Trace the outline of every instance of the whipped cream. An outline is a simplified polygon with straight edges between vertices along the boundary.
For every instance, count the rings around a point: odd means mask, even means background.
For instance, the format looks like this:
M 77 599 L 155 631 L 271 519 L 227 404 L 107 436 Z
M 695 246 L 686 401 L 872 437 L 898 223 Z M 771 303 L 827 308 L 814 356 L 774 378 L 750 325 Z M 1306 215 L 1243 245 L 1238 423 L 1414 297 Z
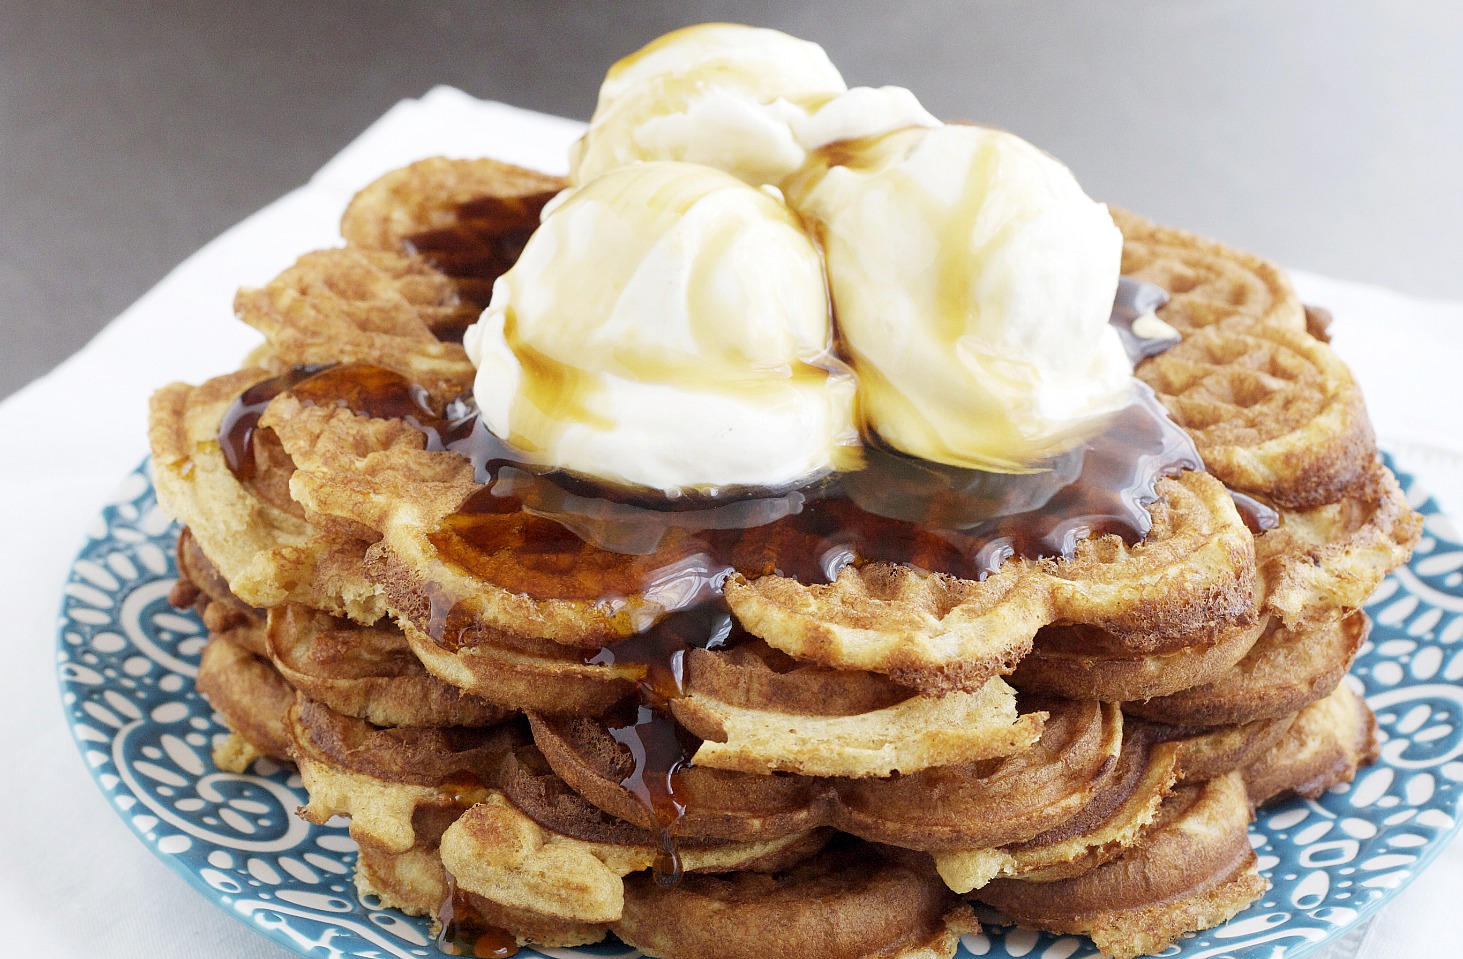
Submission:
M 950 125 L 899 131 L 840 153 L 825 170 L 810 169 L 788 186 L 788 200 L 813 222 L 822 240 L 841 339 L 860 378 L 860 403 L 866 422 L 882 439 L 904 452 L 936 462 L 987 470 L 1022 472 L 1077 444 L 1131 398 L 1132 366 L 1108 321 L 1119 276 L 1122 239 L 1105 206 L 1086 197 L 1067 167 L 1013 134 L 978 126 Z
M 794 216 L 777 198 L 707 166 L 653 161 L 617 168 L 556 200 L 513 268 L 497 280 L 490 304 L 463 342 L 478 370 L 473 391 L 487 428 L 544 462 L 609 481 L 675 493 L 735 486 L 784 487 L 857 460 L 853 375 L 830 354 L 831 327 L 821 259 Z
M 805 165 L 809 152 L 834 141 L 871 136 L 909 126 L 932 126 L 938 123 L 907 90 L 895 87 L 849 89 L 821 47 L 773 30 L 729 24 L 707 24 L 671 32 L 614 65 L 604 81 L 590 127 L 571 153 L 571 183 L 582 184 L 615 167 L 642 160 L 672 160 L 698 163 L 721 169 L 752 185 L 778 184 Z

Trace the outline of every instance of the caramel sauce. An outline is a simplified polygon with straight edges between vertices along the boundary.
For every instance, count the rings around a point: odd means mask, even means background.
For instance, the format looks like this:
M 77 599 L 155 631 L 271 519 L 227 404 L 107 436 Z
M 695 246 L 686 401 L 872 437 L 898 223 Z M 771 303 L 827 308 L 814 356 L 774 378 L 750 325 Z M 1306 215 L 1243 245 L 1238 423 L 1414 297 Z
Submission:
M 609 732 L 613 739 L 627 749 L 632 759 L 632 771 L 620 782 L 652 815 L 659 846 L 653 864 L 653 873 L 658 885 L 674 886 L 681 877 L 683 870 L 677 842 L 671 830 L 684 814 L 687 805 L 676 793 L 680 770 L 689 765 L 694 749 L 683 742 L 685 732 L 663 709 L 643 703 L 637 706 L 633 721 L 624 725 L 610 727 Z
M 234 400 L 221 419 L 218 438 L 226 464 L 235 477 L 244 483 L 255 479 L 257 460 L 255 453 L 257 425 L 268 404 L 286 392 L 306 407 L 334 405 L 360 415 L 375 418 L 403 420 L 427 434 L 429 448 L 446 450 L 465 426 L 452 415 L 461 413 L 460 404 L 451 404 L 443 415 L 432 410 L 426 389 L 393 370 L 360 363 L 300 366 L 250 387 Z
M 699 743 L 672 719 L 669 712 L 671 700 L 684 695 L 684 659 L 690 648 L 722 649 L 733 640 L 734 620 L 719 593 L 716 598 L 669 616 L 626 641 L 584 656 L 582 662 L 594 665 L 632 665 L 644 669 L 636 685 L 639 701 L 630 722 L 608 728 L 612 738 L 626 748 L 632 759 L 632 771 L 619 782 L 651 813 L 659 844 L 653 867 L 655 879 L 660 885 L 675 885 L 683 871 L 673 829 L 685 813 L 686 803 L 677 793 L 680 770 L 689 765 Z
M 440 788 L 445 798 L 464 811 L 484 800 L 489 792 L 488 787 L 482 777 L 470 771 L 461 771 L 454 773 L 441 783 Z
M 520 951 L 516 938 L 509 932 L 486 921 L 472 904 L 467 894 L 458 888 L 454 876 L 447 872 L 448 895 L 439 909 L 437 916 L 440 927 L 436 941 L 439 951 L 450 955 L 475 957 L 479 959 L 509 959 Z

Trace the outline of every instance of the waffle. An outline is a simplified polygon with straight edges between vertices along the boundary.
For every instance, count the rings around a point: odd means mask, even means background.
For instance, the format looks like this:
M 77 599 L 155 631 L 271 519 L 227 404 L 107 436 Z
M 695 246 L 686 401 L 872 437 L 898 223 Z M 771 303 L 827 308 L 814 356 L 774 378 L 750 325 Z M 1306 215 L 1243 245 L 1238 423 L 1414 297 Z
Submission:
M 460 298 L 480 309 L 487 304 L 493 280 L 515 262 L 545 203 L 567 185 L 564 179 L 490 160 L 452 160 L 429 158 L 383 176 L 356 195 L 342 217 L 341 232 L 352 249 L 418 255 L 439 272 L 452 277 Z M 475 321 L 476 313 L 462 319 L 469 323 Z
M 1236 772 L 1181 788 L 1163 804 L 1152 827 L 1120 856 L 1079 876 L 1043 883 L 1000 879 L 980 889 L 977 897 L 1017 920 L 1043 929 L 1089 935 L 1103 952 L 1117 959 L 1159 952 L 1184 932 L 1207 928 L 1227 920 L 1261 895 L 1267 885 L 1258 872 L 1246 829 L 1250 814 L 1244 783 Z
M 957 893 L 969 893 L 998 878 L 1015 877 L 1034 882 L 1049 882 L 1085 874 L 1129 848 L 1154 821 L 1162 802 L 1178 779 L 1178 747 L 1166 742 L 1157 730 L 1140 724 L 1128 724 L 1116 762 L 1107 766 L 1077 814 L 1032 837 L 1000 847 L 938 851 L 933 856 L 937 871 L 948 886 Z
M 626 901 L 625 876 L 649 871 L 661 853 L 652 835 L 612 819 L 570 794 L 556 797 L 560 801 L 535 807 L 532 817 L 500 795 L 493 795 L 471 808 L 444 833 L 441 845 L 442 863 L 459 888 L 522 917 L 536 917 L 539 924 L 558 923 L 567 927 L 552 940 L 536 939 L 544 945 L 575 945 L 599 941 L 621 917 Z M 679 865 L 688 873 L 736 873 L 777 871 L 819 849 L 827 836 L 796 834 L 757 842 L 704 841 L 685 845 Z M 506 928 L 528 939 L 532 928 L 520 929 L 516 922 Z M 544 819 L 560 820 L 553 825 L 545 826 Z
M 454 818 L 488 795 L 501 781 L 503 761 L 524 738 L 517 723 L 494 728 L 412 727 L 381 729 L 361 720 L 336 713 L 302 696 L 293 703 L 288 714 L 291 754 L 311 796 L 299 815 L 321 825 L 335 816 L 350 817 L 352 836 L 398 854 L 412 849 L 419 841 L 434 841 Z
M 466 693 L 430 674 L 416 659 L 400 630 L 385 622 L 365 627 L 293 603 L 271 609 L 267 627 L 267 651 L 271 661 L 287 682 L 299 692 L 338 712 L 381 726 L 491 726 L 509 717 L 509 711 Z
M 815 777 L 732 772 L 698 764 L 682 770 L 677 792 L 686 797 L 685 812 L 666 828 L 673 834 L 711 835 L 748 840 L 829 825 L 869 840 L 919 850 L 997 846 L 1032 837 L 1074 815 L 1098 788 L 1122 749 L 1121 712 L 1091 703 L 1058 703 L 1038 742 L 1030 749 L 1004 759 L 947 766 L 893 778 Z M 614 738 L 607 720 L 530 717 L 536 743 L 554 771 L 580 795 L 615 817 L 652 829 L 658 825 L 651 809 L 623 784 L 636 757 Z
M 212 752 L 215 765 L 228 772 L 242 772 L 260 757 L 288 761 L 293 754 L 287 728 L 287 716 L 294 699 L 294 692 L 268 661 L 226 636 L 216 634 L 205 647 L 195 682 L 197 688 L 224 719 L 231 732 Z
M 1165 737 L 1174 742 L 1177 752 L 1176 762 L 1179 778 L 1194 781 L 1202 781 L 1250 766 L 1288 731 L 1296 716 L 1292 714 L 1269 720 L 1260 720 L 1240 725 L 1205 727 L 1163 727 Z
M 715 955 L 735 959 L 752 959 L 769 954 L 813 954 L 832 957 L 888 956 L 909 959 L 953 955 L 960 933 L 979 928 L 966 907 L 958 906 L 944 887 L 932 877 L 894 862 L 882 862 L 868 850 L 853 844 L 774 875 L 693 876 L 671 891 L 656 889 L 643 877 L 627 885 L 622 917 L 614 925 L 615 932 L 628 943 L 650 955 L 678 959 Z
M 1208 326 L 1240 318 L 1268 328 L 1297 331 L 1306 330 L 1304 309 L 1284 271 L 1257 256 L 1228 247 L 1222 243 L 1175 228 L 1159 225 L 1138 215 L 1110 206 L 1109 210 L 1124 236 L 1122 273 L 1156 284 L 1169 294 L 1169 302 L 1159 309 L 1158 316 L 1185 336 Z
M 1137 372 L 1201 455 L 1204 467 L 1144 478 L 1141 536 L 1075 533 L 1041 556 L 1003 556 L 976 571 L 946 535 L 862 515 L 856 498 L 830 499 L 752 529 L 716 530 L 522 470 L 505 480 L 463 401 L 474 375 L 459 342 L 561 181 L 494 162 L 432 159 L 389 174 L 357 195 L 341 224 L 345 247 L 308 254 L 266 286 L 240 292 L 235 310 L 266 337 L 245 368 L 195 387 L 174 383 L 154 397 L 150 431 L 160 501 L 185 523 L 174 603 L 198 609 L 211 636 L 198 683 L 231 730 L 215 761 L 237 771 L 262 756 L 295 763 L 311 799 L 301 813 L 314 823 L 344 815 L 359 846 L 356 888 L 410 914 L 432 916 L 444 942 L 457 948 L 584 945 L 613 934 L 651 955 L 691 959 L 765 955 L 769 948 L 852 957 L 948 957 L 975 923 L 963 896 L 993 905 L 1026 926 L 1088 935 L 1114 957 L 1152 952 L 1241 910 L 1264 890 L 1244 833 L 1253 807 L 1283 795 L 1318 795 L 1376 755 L 1371 715 L 1342 679 L 1369 626 L 1359 606 L 1419 537 L 1419 522 L 1378 457 L 1356 385 L 1278 269 L 1250 255 L 1121 213 L 1125 271 L 1168 291 L 1158 315 L 1182 333 L 1181 343 L 1140 363 Z M 832 541 L 825 529 L 862 525 L 863 539 Z M 836 567 L 822 563 L 830 541 L 846 554 Z
M 149 436 L 153 455 L 153 478 L 162 507 L 188 525 L 190 534 L 241 603 L 260 609 L 292 601 L 369 624 L 386 614 L 379 588 L 364 579 L 361 563 L 366 545 L 345 535 L 337 536 L 310 523 L 288 494 L 290 468 L 275 443 L 256 443 L 250 466 L 257 479 L 245 483 L 231 471 L 219 441 L 220 426 L 226 413 L 243 391 L 269 377 L 267 371 L 251 367 L 193 388 L 178 383 L 157 392 L 151 400 Z
M 1278 797 L 1293 795 L 1315 799 L 1335 784 L 1351 781 L 1360 767 L 1374 761 L 1379 749 L 1375 719 L 1364 701 L 1343 682 L 1332 693 L 1302 710 L 1283 736 L 1269 749 L 1243 770 L 1243 778 L 1252 806 L 1258 806 Z
M 1238 664 L 1216 680 L 1164 696 L 1132 703 L 1124 707 L 1132 714 L 1162 722 L 1184 726 L 1237 726 L 1290 715 L 1328 694 L 1338 684 L 1368 635 L 1370 623 L 1365 614 L 1357 610 L 1342 609 L 1309 628 L 1289 629 L 1269 621 L 1261 637 Z
M 460 344 L 439 341 L 438 332 L 462 328 L 476 320 L 477 309 L 460 299 L 455 283 L 417 258 L 395 253 L 346 248 L 308 253 L 264 288 L 240 290 L 233 303 L 237 317 L 265 335 L 267 367 L 276 374 L 297 365 L 362 362 L 397 371 L 445 403 L 470 387 L 474 371 Z
M 1130 548 L 1113 538 L 1082 541 L 1071 560 L 1005 569 L 977 583 L 875 565 L 872 569 L 844 570 L 831 586 L 806 585 L 781 576 L 763 576 L 753 583 L 736 576 L 726 585 L 727 600 L 747 630 L 790 655 L 838 668 L 874 670 L 934 693 L 969 688 L 1010 669 L 1028 652 L 1040 628 L 1053 623 L 1075 620 L 1129 636 L 1190 632 L 1242 616 L 1251 604 L 1254 577 L 1251 539 L 1223 488 L 1203 473 L 1190 473 L 1177 480 L 1160 481 L 1161 498 L 1152 506 L 1153 527 L 1140 547 Z M 1166 597 L 1162 603 L 1142 601 L 1153 594 Z
M 1165 696 L 1218 680 L 1249 654 L 1265 629 L 1264 619 L 1237 623 L 1172 649 L 1145 653 L 1135 652 L 1103 630 L 1085 626 L 1055 627 L 1039 635 L 1032 654 L 1021 661 L 1010 680 L 1023 691 L 1081 699 L 1091 697 L 1107 702 L 1139 701 Z

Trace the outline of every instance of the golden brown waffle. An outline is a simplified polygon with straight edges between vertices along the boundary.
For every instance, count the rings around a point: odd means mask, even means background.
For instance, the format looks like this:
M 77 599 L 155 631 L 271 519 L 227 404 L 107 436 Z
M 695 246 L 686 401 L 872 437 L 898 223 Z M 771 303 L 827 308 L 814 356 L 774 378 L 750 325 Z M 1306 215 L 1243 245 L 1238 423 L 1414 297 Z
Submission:
M 1124 237 L 1122 273 L 1156 284 L 1170 295 L 1169 304 L 1159 309 L 1158 316 L 1186 336 L 1199 329 L 1238 318 L 1276 329 L 1305 330 L 1304 310 L 1283 270 L 1259 257 L 1182 230 L 1157 224 L 1135 214 L 1108 206 Z
M 385 908 L 397 909 L 411 916 L 430 916 L 436 913 L 449 894 L 446 875 L 441 863 L 438 841 L 427 842 L 420 840 L 408 851 L 394 852 L 368 838 L 357 837 L 358 850 L 355 874 L 355 884 L 359 896 L 375 896 Z
M 704 740 L 692 759 L 698 766 L 755 773 L 791 772 L 815 776 L 880 777 L 1013 754 L 1025 750 L 1039 737 L 1043 714 L 1017 715 L 1015 691 L 997 676 L 974 692 L 952 692 L 942 697 L 912 696 L 893 706 L 853 715 L 824 715 L 750 708 L 720 702 L 696 692 L 675 700 L 672 707 L 677 720 Z
M 1121 712 L 1094 702 L 1043 702 L 1049 717 L 1042 736 L 1032 748 L 1002 760 L 935 769 L 887 780 L 862 780 L 837 784 L 838 806 L 833 820 L 839 828 L 874 841 L 925 851 L 979 850 L 991 849 L 1031 839 L 1072 819 L 1102 790 L 1116 764 L 1123 745 Z
M 1029 839 L 998 848 L 936 851 L 932 856 L 940 876 L 953 891 L 966 894 L 999 877 L 1020 877 L 1030 881 L 1048 882 L 1080 875 L 1123 853 L 1153 821 L 1163 800 L 1177 780 L 1178 745 L 1164 741 L 1159 730 L 1141 723 L 1127 723 L 1118 759 L 1104 773 L 1077 814 Z
M 1018 717 L 1014 690 L 995 676 L 974 692 L 953 692 L 941 697 L 911 696 L 909 690 L 876 674 L 836 670 L 800 662 L 757 641 L 747 641 L 727 651 L 691 650 L 685 661 L 684 694 L 670 703 L 677 722 L 703 741 L 692 758 L 697 766 L 756 773 L 791 772 L 814 776 L 879 777 L 1006 755 L 1028 748 L 1039 736 L 1044 714 L 1030 712 Z
M 353 837 L 371 840 L 391 852 L 407 852 L 420 841 L 431 841 L 460 814 L 495 790 L 501 780 L 503 762 L 525 736 L 516 722 L 484 729 L 421 727 L 381 729 L 359 719 L 335 713 L 320 704 L 301 696 L 289 711 L 290 750 L 311 798 L 299 815 L 321 825 L 336 815 L 350 817 Z
M 734 577 L 726 584 L 726 599 L 744 628 L 786 654 L 836 668 L 872 670 L 927 692 L 973 691 L 1020 659 L 1039 626 L 1062 619 L 1090 623 L 1122 635 L 1195 633 L 1248 615 L 1254 604 L 1253 540 L 1221 485 L 1202 473 L 1159 482 L 1162 498 L 1153 508 L 1154 527 L 1141 547 L 1127 547 L 1114 537 L 1081 543 L 1072 561 L 1014 564 L 979 583 L 877 564 L 846 570 L 829 586 L 804 585 L 784 576 Z M 297 468 L 290 490 L 316 522 L 366 526 L 382 536 L 368 557 L 368 573 L 381 585 L 395 614 L 425 634 L 450 632 L 448 651 L 542 640 L 591 649 L 611 645 L 663 614 L 663 607 L 639 583 L 700 549 L 695 540 L 670 537 L 654 555 L 617 560 L 614 573 L 621 598 L 613 607 L 597 601 L 606 584 L 593 576 L 603 558 L 587 543 L 555 555 L 551 566 L 528 570 L 511 554 L 513 544 L 563 533 L 552 521 L 521 513 L 492 515 L 490 538 L 504 548 L 473 557 L 471 568 L 444 560 L 440 524 L 479 489 L 462 457 L 426 449 L 420 432 L 398 421 L 358 417 L 336 407 L 302 406 L 285 393 L 275 400 L 260 420 L 277 434 Z M 1155 593 L 1167 597 L 1162 604 L 1142 601 Z
M 366 250 L 415 254 L 456 279 L 462 298 L 485 307 L 494 278 L 514 263 L 545 202 L 566 185 L 563 179 L 488 159 L 468 160 L 428 158 L 382 176 L 357 194 L 342 217 L 341 232 L 351 246 Z
M 267 653 L 288 684 L 336 712 L 364 719 L 377 726 L 490 726 L 509 718 L 509 711 L 468 694 L 430 674 L 412 654 L 402 631 L 385 622 L 365 627 L 296 604 L 284 604 L 269 610 Z
M 232 772 L 242 772 L 261 756 L 287 762 L 291 757 L 290 740 L 287 728 L 287 714 L 293 702 L 294 692 L 268 661 L 225 636 L 214 636 L 204 649 L 195 683 L 197 689 L 223 718 L 231 733 L 225 740 L 214 747 L 213 760 L 219 768 Z
M 264 370 L 246 369 L 194 387 L 173 383 L 152 396 L 149 431 L 154 480 L 162 507 L 190 528 L 192 536 L 237 597 L 252 607 L 268 607 L 284 602 L 298 602 L 363 622 L 373 622 L 386 612 L 380 590 L 361 575 L 365 544 L 345 536 L 333 536 L 309 523 L 288 495 L 290 465 L 276 458 L 278 448 L 267 443 L 254 444 L 259 481 L 245 485 L 230 470 L 218 440 L 223 417 L 242 391 L 267 377 Z
M 1193 782 L 1207 780 L 1251 765 L 1284 735 L 1297 717 L 1292 714 L 1268 720 L 1259 720 L 1241 725 L 1191 728 L 1161 726 L 1164 736 L 1172 741 L 1177 749 L 1177 765 L 1180 778 Z
M 1258 872 L 1246 829 L 1250 814 L 1241 776 L 1232 773 L 1201 785 L 1180 787 L 1160 808 L 1157 820 L 1141 838 L 1122 855 L 1077 877 L 1050 882 L 998 880 L 980 889 L 976 896 L 1023 924 L 1052 931 L 1089 935 L 1106 954 L 1120 959 L 1160 952 L 1182 933 L 1212 927 L 1230 918 L 1262 895 L 1267 885 Z
M 1165 723 L 1183 726 L 1239 725 L 1290 715 L 1328 694 L 1338 684 L 1369 633 L 1370 620 L 1361 610 L 1338 610 L 1331 617 L 1306 628 L 1288 629 L 1273 621 L 1242 661 L 1216 680 L 1165 696 L 1124 706 L 1130 714 Z
M 1087 623 L 1124 635 L 1187 633 L 1243 617 L 1252 606 L 1254 574 L 1251 538 L 1222 487 L 1205 474 L 1189 473 L 1175 481 L 1160 481 L 1161 499 L 1151 507 L 1154 526 L 1140 547 L 1128 547 L 1115 537 L 1082 541 L 1072 560 L 1012 565 L 978 583 L 877 567 L 867 571 L 845 570 L 831 586 L 806 585 L 775 575 L 748 581 L 734 577 L 726 586 L 727 600 L 746 629 L 789 655 L 843 669 L 869 669 L 936 693 L 976 686 L 991 674 L 1005 672 L 1027 652 L 1038 628 L 1060 620 Z M 1163 602 L 1145 601 L 1148 596 L 1164 596 Z
M 776 875 L 690 876 L 674 889 L 660 889 L 645 876 L 626 883 L 623 916 L 612 926 L 618 937 L 649 955 L 673 959 L 700 959 L 709 955 L 731 959 L 759 959 L 768 955 L 815 955 L 832 959 L 948 959 L 957 949 L 960 933 L 979 930 L 970 909 L 957 905 L 944 887 L 930 876 L 891 861 L 880 862 L 871 848 L 854 846 L 830 852 Z
M 826 779 L 734 773 L 698 765 L 680 770 L 677 794 L 685 801 L 685 814 L 664 828 L 676 836 L 716 836 L 751 841 L 829 825 L 863 838 L 909 849 L 943 852 L 952 876 L 1007 871 L 1051 869 L 1103 848 L 1110 852 L 1121 846 L 1173 781 L 1176 750 L 1139 725 L 1125 738 L 1120 711 L 1091 702 L 1052 702 L 1041 705 L 1052 714 L 1036 746 L 1010 758 L 945 767 L 888 779 Z M 575 792 L 612 817 L 648 829 L 657 826 L 650 808 L 622 784 L 635 759 L 598 720 L 532 718 L 535 740 L 551 767 Z
M 1374 439 L 1360 392 L 1347 369 L 1328 346 L 1303 331 L 1228 320 L 1187 334 L 1177 346 L 1141 364 L 1137 375 L 1154 388 L 1177 422 L 1190 433 L 1204 458 L 1206 468 L 1236 490 L 1260 495 L 1283 508 L 1306 509 L 1338 501 L 1363 482 L 1375 452 Z
M 685 802 L 684 814 L 664 828 L 673 836 L 687 835 L 743 841 L 756 841 L 810 830 L 826 824 L 831 800 L 821 781 L 796 775 L 760 776 L 692 766 L 679 770 L 675 793 Z M 554 772 L 578 795 L 611 816 L 648 831 L 661 827 L 652 809 L 624 784 L 634 769 L 635 758 L 613 738 L 604 722 L 593 718 L 530 716 L 535 743 Z
M 1315 799 L 1336 783 L 1350 782 L 1360 767 L 1373 761 L 1379 753 L 1375 718 L 1364 700 L 1343 681 L 1332 693 L 1301 711 L 1282 738 L 1242 771 L 1251 806 L 1258 806 L 1277 798 L 1294 795 Z
M 204 553 L 189 529 L 185 527 L 180 534 L 176 554 L 179 578 L 169 597 L 169 603 L 178 608 L 192 607 L 199 615 L 211 637 L 223 636 L 257 655 L 267 656 L 266 630 L 267 611 L 243 603 L 231 590 L 228 583 Z
M 434 330 L 459 329 L 474 321 L 480 310 L 460 300 L 455 282 L 416 258 L 394 253 L 348 248 L 308 253 L 264 288 L 240 290 L 234 301 L 235 315 L 265 335 L 270 369 L 278 374 L 296 365 L 363 362 L 390 369 L 410 378 L 443 403 L 469 390 L 475 372 L 460 344 L 440 341 Z
M 500 920 L 517 914 L 518 920 L 504 928 L 546 945 L 573 945 L 599 941 L 620 918 L 625 902 L 625 876 L 650 870 L 662 853 L 653 842 L 635 841 L 637 834 L 604 817 L 586 817 L 582 805 L 566 815 L 562 806 L 544 807 L 572 822 L 557 829 L 525 814 L 496 792 L 467 811 L 442 835 L 441 861 L 460 889 L 513 912 L 497 914 Z M 821 845 L 824 838 L 796 834 L 772 840 L 746 843 L 716 842 L 687 845 L 680 853 L 680 866 L 688 872 L 732 872 L 766 867 L 776 869 L 789 860 L 797 861 Z M 530 917 L 537 918 L 537 928 L 518 931 L 519 922 Z M 563 927 L 550 938 L 543 929 L 552 924 Z M 581 838 L 572 833 L 592 834 L 594 838 Z M 572 794 L 560 798 L 574 802 Z
M 1283 512 L 1281 526 L 1256 538 L 1257 555 L 1267 587 L 1265 605 L 1289 628 L 1329 617 L 1337 608 L 1361 608 L 1389 571 L 1404 563 L 1421 535 L 1422 518 L 1412 510 L 1391 471 L 1376 461 L 1370 468 L 1363 486 L 1339 502 L 1309 510 Z
M 1077 699 L 1094 698 L 1107 702 L 1124 702 L 1163 696 L 1217 679 L 1243 660 L 1264 630 L 1264 619 L 1235 624 L 1190 645 L 1145 654 L 1135 653 L 1109 634 L 1086 627 L 1056 627 L 1039 636 L 1032 653 L 1020 662 L 1010 681 L 1022 691 Z

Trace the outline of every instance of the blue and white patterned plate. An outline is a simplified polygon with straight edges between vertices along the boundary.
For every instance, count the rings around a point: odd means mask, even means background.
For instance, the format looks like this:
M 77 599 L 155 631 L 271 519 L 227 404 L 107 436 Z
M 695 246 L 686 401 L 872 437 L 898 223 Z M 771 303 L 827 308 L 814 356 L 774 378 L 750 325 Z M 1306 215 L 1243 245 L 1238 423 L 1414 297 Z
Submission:
M 352 879 L 354 845 L 341 826 L 312 827 L 292 814 L 307 798 L 296 773 L 261 762 L 249 776 L 218 772 L 208 753 L 225 728 L 192 686 L 206 632 L 194 614 L 175 611 L 165 600 L 176 575 L 173 552 L 177 528 L 159 509 L 145 466 L 131 475 L 97 519 L 68 579 L 60 617 L 58 669 L 66 714 L 79 749 L 99 786 L 134 832 L 165 862 L 205 896 L 267 936 L 304 956 L 436 957 L 427 922 L 357 900 Z M 1273 887 L 1262 900 L 1225 925 L 1184 939 L 1164 955 L 1176 958 L 1300 959 L 1360 922 L 1398 892 L 1438 853 L 1457 829 L 1463 778 L 1463 558 L 1463 547 L 1453 526 L 1404 474 L 1398 477 L 1427 522 L 1412 563 L 1388 578 L 1368 607 L 1376 625 L 1351 674 L 1377 713 L 1384 740 L 1379 762 L 1317 801 L 1293 801 L 1262 811 L 1250 837 Z M 996 929 L 964 939 L 965 949 L 976 956 L 1080 959 L 1098 954 L 1085 938 Z M 631 957 L 639 954 L 612 940 L 592 949 L 544 949 L 549 956 Z

